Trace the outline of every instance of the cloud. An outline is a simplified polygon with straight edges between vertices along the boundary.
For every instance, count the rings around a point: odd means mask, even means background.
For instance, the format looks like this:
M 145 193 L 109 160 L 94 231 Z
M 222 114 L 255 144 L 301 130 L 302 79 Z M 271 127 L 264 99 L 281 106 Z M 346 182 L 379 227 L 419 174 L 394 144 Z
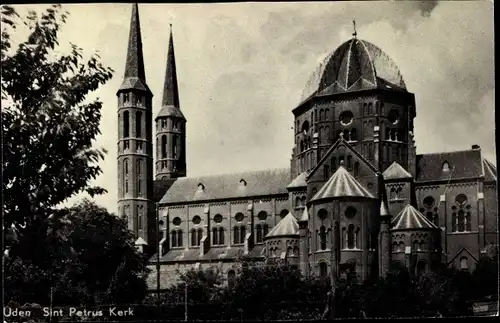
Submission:
M 288 167 L 293 143 L 293 110 L 309 77 L 325 56 L 351 37 L 353 30 L 352 20 L 356 19 L 358 37 L 373 43 L 386 52 L 400 68 L 409 91 L 415 93 L 417 113 L 415 128 L 418 153 L 468 149 L 473 144 L 480 144 L 487 159 L 495 161 L 494 137 L 493 4 L 488 2 L 391 1 L 386 2 L 249 3 L 223 4 L 139 4 L 144 47 L 147 81 L 155 96 L 153 108 L 155 115 L 160 107 L 168 43 L 169 23 L 173 22 L 173 27 L 179 82 L 181 107 L 187 119 L 187 166 L 189 176 L 282 167 Z M 130 4 L 91 4 L 86 5 L 66 5 L 72 15 L 61 35 L 61 42 L 73 41 L 88 51 L 99 49 L 104 62 L 116 70 L 115 77 L 95 94 L 104 101 L 101 135 L 97 143 L 106 147 L 110 152 L 102 166 L 105 172 L 95 182 L 108 189 L 109 193 L 95 200 L 112 211 L 116 210 L 116 93 L 123 76 L 130 18 Z

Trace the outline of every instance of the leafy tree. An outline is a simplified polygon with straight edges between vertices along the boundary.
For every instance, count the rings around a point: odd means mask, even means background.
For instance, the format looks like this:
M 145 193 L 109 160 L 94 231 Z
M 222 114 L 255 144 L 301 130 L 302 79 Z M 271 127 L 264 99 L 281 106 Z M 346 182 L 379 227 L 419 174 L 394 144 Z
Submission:
M 61 218 L 61 228 L 43 237 L 26 237 L 12 247 L 10 254 L 5 260 L 5 293 L 7 298 L 21 304 L 28 302 L 36 302 L 45 305 L 49 303 L 49 296 L 52 288 L 53 302 L 57 305 L 77 305 L 122 304 L 142 302 L 147 291 L 146 280 L 148 259 L 138 252 L 134 244 L 134 238 L 124 221 L 100 207 L 88 201 L 84 201 L 78 205 L 58 211 Z
M 85 190 L 91 195 L 105 192 L 101 187 L 89 187 L 89 182 L 102 172 L 97 163 L 104 158 L 105 150 L 92 148 L 92 142 L 99 133 L 102 102 L 98 99 L 91 102 L 85 102 L 87 95 L 108 81 L 112 76 L 112 69 L 102 66 L 98 54 L 94 54 L 87 62 L 82 62 L 82 50 L 72 43 L 72 51 L 65 56 L 58 53 L 58 32 L 67 19 L 68 13 L 63 11 L 59 5 L 55 5 L 39 15 L 32 11 L 23 19 L 12 6 L 1 6 L 2 34 L 0 46 L 2 71 L 1 86 L 2 108 L 1 112 L 3 141 L 3 179 L 2 183 L 4 231 L 9 239 L 5 241 L 4 248 L 10 246 L 22 236 L 42 236 L 41 230 L 47 228 L 46 218 L 56 213 L 54 207 L 74 195 Z M 18 29 L 24 26 L 30 31 L 27 39 L 15 45 L 12 39 Z
M 498 279 L 499 275 L 498 268 L 498 249 L 495 245 L 492 249 L 488 255 L 488 253 L 480 257 L 479 261 L 476 265 L 476 267 L 472 274 L 473 285 L 475 286 L 474 291 L 473 297 L 478 299 L 490 296 L 494 296 L 498 297 Z

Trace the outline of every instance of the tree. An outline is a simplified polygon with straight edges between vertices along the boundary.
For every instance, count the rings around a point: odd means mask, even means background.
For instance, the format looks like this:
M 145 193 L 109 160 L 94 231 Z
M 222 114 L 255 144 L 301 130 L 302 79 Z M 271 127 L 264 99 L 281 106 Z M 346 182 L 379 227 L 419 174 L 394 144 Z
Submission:
M 35 302 L 48 305 L 50 291 L 52 288 L 54 305 L 85 305 L 137 303 L 142 301 L 147 292 L 146 280 L 148 259 L 136 250 L 133 236 L 124 221 L 89 201 L 84 201 L 73 207 L 59 211 L 61 227 L 43 237 L 37 236 L 22 239 L 20 243 L 15 244 L 5 262 L 5 293 L 7 298 L 21 304 L 28 302 Z
M 1 80 L 3 156 L 3 204 L 4 232 L 10 239 L 5 241 L 4 248 L 11 246 L 21 236 L 40 235 L 40 228 L 47 228 L 47 217 L 58 213 L 53 208 L 73 195 L 85 190 L 91 195 L 105 192 L 101 187 L 89 187 L 89 182 L 102 172 L 97 163 L 104 158 L 105 150 L 93 148 L 91 144 L 99 133 L 102 102 L 97 99 L 91 102 L 85 102 L 87 95 L 108 81 L 112 76 L 112 69 L 102 66 L 98 54 L 93 54 L 87 62 L 82 63 L 82 50 L 72 43 L 72 51 L 66 55 L 58 54 L 58 32 L 67 19 L 68 13 L 63 11 L 60 5 L 54 5 L 40 15 L 32 11 L 25 18 L 21 18 L 13 7 L 1 6 L 2 33 L 1 42 L 1 58 L 2 76 Z M 28 38 L 15 47 L 12 36 L 24 25 L 29 31 Z
M 472 274 L 473 285 L 475 286 L 474 293 L 473 297 L 478 299 L 483 298 L 489 296 L 498 296 L 498 279 L 499 275 L 498 268 L 498 247 L 492 246 L 490 252 L 480 257 L 475 269 Z

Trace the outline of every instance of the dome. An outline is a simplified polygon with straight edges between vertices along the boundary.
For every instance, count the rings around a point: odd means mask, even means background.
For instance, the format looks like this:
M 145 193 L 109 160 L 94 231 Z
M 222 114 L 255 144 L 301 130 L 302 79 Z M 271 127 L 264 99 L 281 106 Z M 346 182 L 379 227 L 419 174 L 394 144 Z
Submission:
M 337 48 L 334 52 L 329 54 L 318 67 L 306 85 L 301 98 L 301 102 L 307 99 L 313 95 L 323 95 L 372 89 L 378 88 L 392 90 L 406 91 L 406 86 L 398 67 L 391 58 L 378 47 L 368 41 L 352 38 Z

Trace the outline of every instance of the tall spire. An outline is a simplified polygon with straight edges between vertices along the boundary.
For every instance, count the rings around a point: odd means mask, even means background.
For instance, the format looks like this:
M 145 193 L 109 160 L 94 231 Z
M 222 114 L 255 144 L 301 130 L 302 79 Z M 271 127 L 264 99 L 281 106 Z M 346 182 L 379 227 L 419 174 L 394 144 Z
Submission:
M 138 6 L 135 2 L 132 7 L 132 11 L 130 28 L 126 63 L 124 76 L 124 80 L 119 90 L 120 91 L 133 89 L 147 91 L 152 95 L 146 83 L 145 76 L 144 59 L 143 55 L 142 42 Z
M 176 67 L 173 38 L 172 27 L 170 23 L 170 34 L 168 54 L 167 59 L 166 72 L 165 76 L 163 93 L 162 106 L 173 106 L 179 108 L 179 98 L 177 76 L 176 71 Z
M 132 12 L 130 28 L 129 37 L 128 47 L 127 58 L 124 78 L 132 77 L 136 77 L 145 80 L 145 74 L 141 35 L 139 15 L 138 10 L 138 6 L 136 2 L 132 8 Z

